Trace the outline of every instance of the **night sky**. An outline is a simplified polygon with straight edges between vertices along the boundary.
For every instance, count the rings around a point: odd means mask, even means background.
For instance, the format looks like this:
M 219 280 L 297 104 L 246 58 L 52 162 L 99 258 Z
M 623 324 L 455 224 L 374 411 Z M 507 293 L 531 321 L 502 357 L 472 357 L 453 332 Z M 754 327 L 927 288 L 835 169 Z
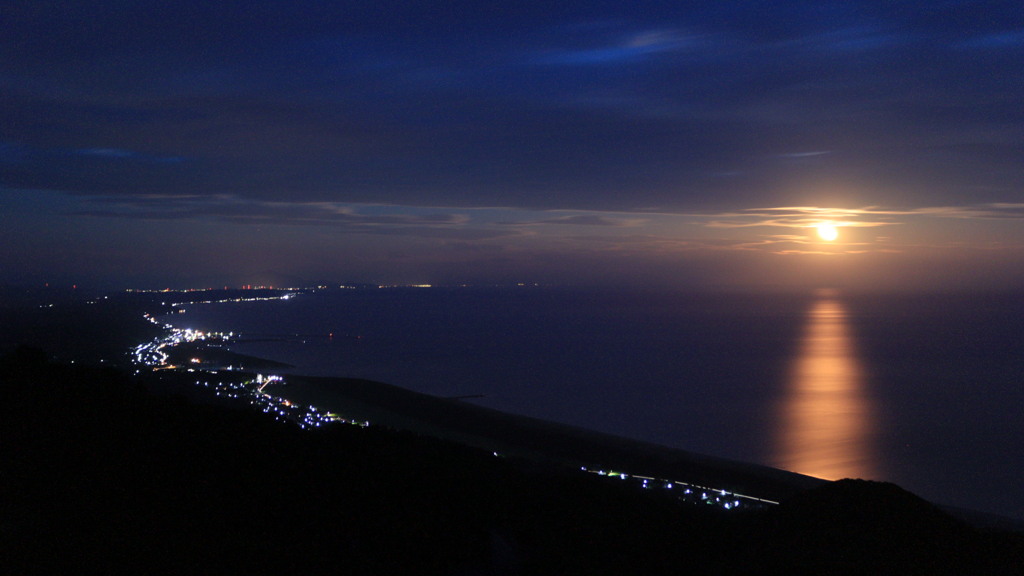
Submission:
M 87 2 L 34 0 L 0 3 L 0 283 L 156 288 L 271 283 L 301 286 L 329 280 L 398 283 L 510 282 L 640 284 L 709 289 L 1011 289 L 1024 287 L 1024 10 L 1018 0 L 1002 2 L 753 2 L 293 2 L 265 1 Z M 815 226 L 828 220 L 838 226 L 838 240 L 822 241 Z

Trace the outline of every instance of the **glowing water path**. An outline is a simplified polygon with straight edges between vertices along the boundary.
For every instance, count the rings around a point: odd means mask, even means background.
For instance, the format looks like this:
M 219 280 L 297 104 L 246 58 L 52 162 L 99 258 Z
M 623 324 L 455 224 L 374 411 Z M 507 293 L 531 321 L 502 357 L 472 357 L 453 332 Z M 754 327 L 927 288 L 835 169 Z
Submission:
M 847 313 L 835 293 L 821 293 L 809 309 L 805 327 L 780 410 L 779 433 L 776 440 L 774 466 L 825 479 L 856 478 L 877 478 L 872 437 L 875 430 L 874 407 L 866 392 L 863 371 L 847 322 Z

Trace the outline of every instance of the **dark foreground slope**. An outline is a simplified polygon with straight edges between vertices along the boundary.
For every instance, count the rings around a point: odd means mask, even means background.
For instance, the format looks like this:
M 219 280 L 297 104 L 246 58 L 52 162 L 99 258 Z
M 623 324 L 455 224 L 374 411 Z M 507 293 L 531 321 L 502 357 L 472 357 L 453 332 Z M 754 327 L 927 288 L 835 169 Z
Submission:
M 893 486 L 868 483 L 837 483 L 803 493 L 771 512 L 731 515 L 682 506 L 658 493 L 633 490 L 602 478 L 492 456 L 489 452 L 407 433 L 339 425 L 312 434 L 250 413 L 154 397 L 115 371 L 47 364 L 43 355 L 21 350 L 0 365 L 0 474 L 0 557 L 10 573 L 136 573 L 499 574 L 700 574 L 842 573 L 1017 574 L 1024 549 L 1019 535 L 981 533 L 960 524 Z
M 312 404 L 358 419 L 368 419 L 388 426 L 533 459 L 560 463 L 576 467 L 612 469 L 659 478 L 678 480 L 778 501 L 804 490 L 822 485 L 825 481 L 804 475 L 768 467 L 695 453 L 499 411 L 457 400 L 441 398 L 378 382 L 345 378 L 321 378 L 289 376 L 287 386 L 271 390 L 301 404 Z

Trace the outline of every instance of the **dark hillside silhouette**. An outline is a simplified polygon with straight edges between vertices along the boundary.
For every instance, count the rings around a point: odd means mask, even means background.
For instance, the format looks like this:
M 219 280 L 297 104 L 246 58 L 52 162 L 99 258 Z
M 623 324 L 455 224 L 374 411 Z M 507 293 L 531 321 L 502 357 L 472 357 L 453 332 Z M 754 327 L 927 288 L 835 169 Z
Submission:
M 140 384 L 116 370 L 48 363 L 45 351 L 21 347 L 0 363 L 0 465 L 4 480 L 0 549 L 6 569 L 19 573 L 134 572 L 147 573 L 486 574 L 646 574 L 895 573 L 1013 573 L 1021 564 L 1022 540 L 1019 534 L 986 535 L 960 524 L 894 486 L 840 481 L 798 496 L 769 513 L 729 514 L 683 506 L 666 496 L 552 465 L 495 457 L 489 452 L 406 432 L 341 425 L 310 433 L 250 411 L 194 404 L 182 399 L 151 397 Z

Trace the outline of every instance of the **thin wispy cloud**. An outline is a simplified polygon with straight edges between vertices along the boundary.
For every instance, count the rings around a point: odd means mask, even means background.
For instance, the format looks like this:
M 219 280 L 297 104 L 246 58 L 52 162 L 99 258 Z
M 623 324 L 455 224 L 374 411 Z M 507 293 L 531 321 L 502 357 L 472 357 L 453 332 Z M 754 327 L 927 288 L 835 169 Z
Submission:
M 695 49 L 699 41 L 698 37 L 676 30 L 655 29 L 626 34 L 614 40 L 582 48 L 566 48 L 549 50 L 537 57 L 537 63 L 548 65 L 608 65 L 635 62 L 658 54 Z
M 77 210 L 74 214 L 99 217 L 168 220 L 201 220 L 228 222 L 235 224 L 341 226 L 369 231 L 374 228 L 407 226 L 443 228 L 461 227 L 469 222 L 469 217 L 461 213 L 443 213 L 430 208 L 361 206 L 327 202 L 289 202 L 256 200 L 230 195 L 220 195 L 213 197 L 189 196 L 140 195 L 95 198 L 88 208 Z
M 707 219 L 705 226 L 713 228 L 747 228 L 762 227 L 807 228 L 829 221 L 837 227 L 870 228 L 900 225 L 919 218 L 951 219 L 1024 219 L 1024 204 L 1010 203 L 992 203 L 983 205 L 926 207 L 907 209 L 890 209 L 879 207 L 869 207 L 852 209 L 808 206 L 769 207 L 704 215 Z
M 561 226 L 587 226 L 621 228 L 638 227 L 644 224 L 649 220 L 642 218 L 630 218 L 619 215 L 589 214 L 573 214 L 533 220 L 500 222 L 502 225 L 517 226 L 542 226 L 546 225 Z
M 422 256 L 414 272 L 427 274 L 447 245 L 467 248 L 439 276 L 462 279 L 478 274 L 509 274 L 498 260 L 471 262 L 464 254 L 523 254 L 522 272 L 576 279 L 591 267 L 571 254 L 616 255 L 623 275 L 646 256 L 655 277 L 705 257 L 734 278 L 761 284 L 765 262 L 778 253 L 901 250 L 949 263 L 946 246 L 984 246 L 992 268 L 1021 260 L 1006 247 L 1024 242 L 1024 167 L 1021 162 L 1024 56 L 1019 7 L 1007 2 L 944 7 L 827 0 L 811 3 L 515 3 L 502 9 L 481 2 L 443 11 L 427 3 L 395 3 L 383 11 L 336 3 L 248 5 L 198 1 L 118 3 L 116 11 L 73 0 L 59 10 L 21 9 L 6 12 L 0 42 L 0 238 L 25 257 L 0 259 L 0 268 L 36 281 L 73 261 L 79 274 L 93 274 L 114 237 L 127 238 L 117 270 L 145 270 L 157 245 L 173 255 L 183 230 L 213 251 L 254 249 L 253 236 L 281 269 L 324 266 L 324 252 L 359 253 L 366 278 L 394 273 L 394 251 Z M 841 231 L 826 245 L 813 228 L 827 219 Z M 193 272 L 192 262 L 145 272 L 154 276 Z M 226 258 L 210 253 L 213 274 L 225 274 Z M 350 259 L 334 259 L 342 277 Z
M 1024 29 L 1018 29 L 1014 30 L 1010 30 L 976 36 L 954 45 L 960 48 L 970 49 L 989 50 L 1024 49 Z
M 779 158 L 798 159 L 809 158 L 828 155 L 833 152 L 829 150 L 823 150 L 821 151 L 811 151 L 801 152 L 783 153 L 778 155 Z

